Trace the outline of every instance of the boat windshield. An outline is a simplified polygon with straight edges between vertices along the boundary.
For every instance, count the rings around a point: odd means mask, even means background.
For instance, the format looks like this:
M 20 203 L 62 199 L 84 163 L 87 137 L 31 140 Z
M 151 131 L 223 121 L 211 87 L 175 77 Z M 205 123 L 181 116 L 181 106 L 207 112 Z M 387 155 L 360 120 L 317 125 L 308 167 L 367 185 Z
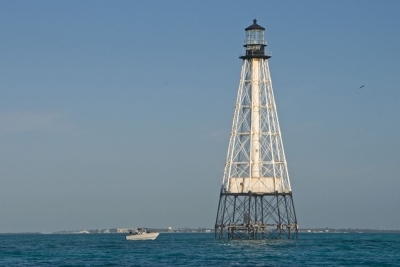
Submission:
M 147 230 L 147 228 L 137 228 L 136 232 L 139 234 L 146 234 Z

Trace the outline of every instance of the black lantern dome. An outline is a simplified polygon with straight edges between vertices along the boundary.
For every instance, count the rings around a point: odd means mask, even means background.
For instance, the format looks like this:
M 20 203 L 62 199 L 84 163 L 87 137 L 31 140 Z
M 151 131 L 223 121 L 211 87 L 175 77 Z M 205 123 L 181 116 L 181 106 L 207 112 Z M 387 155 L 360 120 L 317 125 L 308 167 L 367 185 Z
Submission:
M 257 24 L 257 20 L 255 18 L 253 21 L 253 24 L 245 29 L 245 31 L 254 30 L 260 30 L 264 31 L 266 29 L 261 26 Z

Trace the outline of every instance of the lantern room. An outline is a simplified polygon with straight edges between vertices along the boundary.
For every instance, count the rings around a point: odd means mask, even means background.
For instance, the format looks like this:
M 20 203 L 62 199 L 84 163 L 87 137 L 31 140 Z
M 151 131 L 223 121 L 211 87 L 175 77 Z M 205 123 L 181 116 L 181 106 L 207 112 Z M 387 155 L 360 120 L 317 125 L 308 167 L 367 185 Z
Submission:
M 265 43 L 264 38 L 264 34 L 265 28 L 257 24 L 257 20 L 255 18 L 253 21 L 253 24 L 245 29 L 246 33 L 246 40 L 245 44 L 248 45 L 258 45 L 256 44 L 264 45 Z

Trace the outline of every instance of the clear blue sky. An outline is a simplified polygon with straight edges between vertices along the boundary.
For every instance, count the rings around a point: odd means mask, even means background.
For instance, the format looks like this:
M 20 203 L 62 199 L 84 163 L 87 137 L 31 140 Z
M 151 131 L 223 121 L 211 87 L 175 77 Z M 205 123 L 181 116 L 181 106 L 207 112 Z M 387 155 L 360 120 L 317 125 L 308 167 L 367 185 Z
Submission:
M 266 30 L 267 47 L 272 53 L 270 67 L 296 208 L 300 227 L 346 227 L 399 229 L 400 177 L 400 123 L 399 87 L 400 1 L 0 1 L 0 232 L 43 231 L 121 227 L 213 227 L 215 219 L 242 61 L 238 58 L 247 28 L 255 17 Z

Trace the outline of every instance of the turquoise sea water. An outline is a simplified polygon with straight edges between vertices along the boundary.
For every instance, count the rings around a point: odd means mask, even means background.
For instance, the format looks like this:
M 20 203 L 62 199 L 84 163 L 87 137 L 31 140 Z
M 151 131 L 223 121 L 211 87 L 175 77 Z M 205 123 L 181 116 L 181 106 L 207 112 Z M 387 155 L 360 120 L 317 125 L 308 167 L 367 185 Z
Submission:
M 213 234 L 162 234 L 155 241 L 126 241 L 124 235 L 118 234 L 76 235 L 0 235 L 0 266 L 400 266 L 400 234 L 315 234 L 299 234 L 299 240 L 283 240 L 227 241 L 215 240 Z

